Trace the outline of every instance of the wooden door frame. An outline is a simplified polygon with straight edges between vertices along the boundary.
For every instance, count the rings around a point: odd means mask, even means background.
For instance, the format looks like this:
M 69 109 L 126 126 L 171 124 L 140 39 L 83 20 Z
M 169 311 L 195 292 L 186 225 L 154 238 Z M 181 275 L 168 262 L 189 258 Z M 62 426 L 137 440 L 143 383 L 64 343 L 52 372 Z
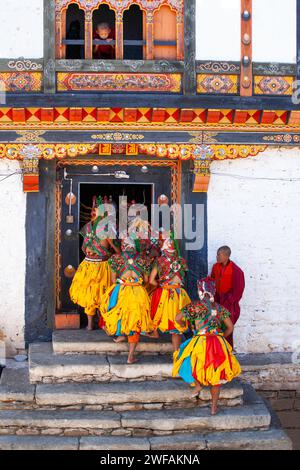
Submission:
M 78 159 L 65 158 L 57 161 L 56 168 L 57 171 L 66 166 L 91 166 L 95 165 L 108 167 L 117 165 L 122 166 L 136 166 L 140 167 L 146 165 L 154 167 L 166 167 L 171 169 L 171 187 L 172 203 L 181 203 L 181 177 L 182 173 L 180 160 L 159 159 L 151 159 L 143 157 L 121 159 L 117 157 L 108 159 L 104 158 L 98 159 L 94 156 L 90 158 Z M 55 298 L 56 302 L 55 329 L 80 329 L 80 313 L 64 313 L 60 312 L 61 304 L 61 257 L 60 250 L 62 238 L 61 233 L 62 209 L 62 193 L 61 182 L 57 180 L 56 185 L 55 234 Z

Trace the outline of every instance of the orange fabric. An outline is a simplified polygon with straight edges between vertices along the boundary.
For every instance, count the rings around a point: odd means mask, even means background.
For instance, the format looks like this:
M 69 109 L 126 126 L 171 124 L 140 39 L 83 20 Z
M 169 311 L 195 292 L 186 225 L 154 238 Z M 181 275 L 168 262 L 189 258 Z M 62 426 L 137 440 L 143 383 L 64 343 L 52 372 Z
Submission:
M 232 290 L 233 286 L 233 266 L 231 260 L 228 265 L 224 267 L 221 263 L 216 263 L 213 267 L 211 277 L 215 280 L 216 284 L 216 288 L 217 292 L 219 295 L 224 294 Z
M 140 334 L 141 333 L 135 333 L 134 335 L 130 336 L 128 336 L 128 342 L 129 344 L 133 344 L 134 342 L 134 344 L 139 342 Z

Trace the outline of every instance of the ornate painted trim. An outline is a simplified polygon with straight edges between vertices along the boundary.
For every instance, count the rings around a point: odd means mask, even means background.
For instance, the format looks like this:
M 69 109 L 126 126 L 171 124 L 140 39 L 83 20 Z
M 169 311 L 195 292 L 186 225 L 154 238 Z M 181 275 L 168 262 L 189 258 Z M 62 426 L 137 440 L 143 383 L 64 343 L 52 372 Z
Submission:
M 22 72 L 30 72 L 43 71 L 43 67 L 44 59 L 33 59 L 20 57 L 16 59 L 15 58 L 11 59 L 0 59 L 0 72 L 9 72 L 13 71 Z
M 239 75 L 224 75 L 202 74 L 197 74 L 197 93 L 220 94 L 238 94 L 238 89 Z
M 153 60 L 74 60 L 60 59 L 55 61 L 55 68 L 57 72 L 115 72 L 122 73 L 126 72 L 139 73 L 184 73 L 184 63 L 181 61 Z
M 255 94 L 262 95 L 280 95 L 278 96 L 286 95 L 291 96 L 293 93 L 293 83 L 296 79 L 294 77 L 286 76 L 254 76 L 254 90 Z
M 179 13 L 183 14 L 183 0 L 134 0 L 134 2 L 131 0 L 106 0 L 105 4 L 106 3 L 114 10 L 121 12 L 129 8 L 132 3 L 139 5 L 143 10 L 149 10 L 153 12 L 159 9 L 162 5 L 166 5 L 171 6 L 173 10 L 177 11 Z M 101 3 L 101 0 L 55 0 L 55 6 L 56 12 L 60 12 L 64 9 L 68 7 L 69 4 L 73 3 L 77 3 L 82 10 L 88 11 L 92 11 L 98 8 Z
M 42 92 L 43 74 L 39 72 L 15 71 L 17 72 L 0 72 L 0 79 L 1 89 L 7 92 L 19 93 L 23 93 L 25 92 L 29 93 L 36 92 Z
M 271 63 L 253 63 L 253 71 L 254 75 L 278 76 L 291 76 L 295 77 L 296 75 L 296 65 L 294 64 Z
M 172 160 L 196 160 L 201 154 L 203 148 L 210 148 L 211 152 L 211 160 L 221 160 L 228 159 L 245 158 L 256 155 L 266 150 L 267 145 L 215 145 L 163 144 L 138 144 L 138 154 L 143 155 L 154 156 L 158 158 L 166 158 Z M 99 144 L 89 145 L 91 144 L 24 144 L 0 144 L 0 158 L 7 158 L 11 160 L 38 159 L 52 160 L 54 159 L 75 158 L 80 156 L 93 155 L 101 155 Z M 108 153 L 110 156 L 113 152 Z
M 209 127 L 228 131 L 238 128 L 244 131 L 251 130 L 260 131 L 269 130 L 282 132 L 284 130 L 291 132 L 293 128 L 299 129 L 300 123 L 300 111 L 268 110 L 248 109 L 211 109 L 191 108 L 187 109 L 171 108 L 100 108 L 94 107 L 84 108 L 80 107 L 76 108 L 16 108 L 2 107 L 0 111 L 0 130 L 44 130 L 87 130 L 92 131 L 117 130 L 123 132 L 138 128 L 144 130 L 148 129 L 173 130 L 198 130 Z
M 230 75 L 235 74 L 239 75 L 240 73 L 241 68 L 239 62 L 211 61 L 196 61 L 196 71 L 197 73 L 214 74 L 228 74 Z
M 83 73 L 74 72 L 72 73 L 57 73 L 57 89 L 59 92 L 74 91 L 92 91 L 97 92 L 101 91 L 112 92 L 116 91 L 131 92 L 154 92 L 181 93 L 181 74 L 132 74 Z

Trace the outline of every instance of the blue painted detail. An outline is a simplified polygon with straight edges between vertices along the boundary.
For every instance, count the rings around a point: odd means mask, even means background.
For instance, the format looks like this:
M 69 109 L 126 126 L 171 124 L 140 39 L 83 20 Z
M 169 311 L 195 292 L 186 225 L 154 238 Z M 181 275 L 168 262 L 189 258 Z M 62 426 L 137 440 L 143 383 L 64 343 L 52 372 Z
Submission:
M 121 285 L 117 285 L 113 290 L 111 294 L 109 303 L 108 307 L 108 311 L 112 310 L 116 305 L 118 300 L 119 290 L 120 292 Z

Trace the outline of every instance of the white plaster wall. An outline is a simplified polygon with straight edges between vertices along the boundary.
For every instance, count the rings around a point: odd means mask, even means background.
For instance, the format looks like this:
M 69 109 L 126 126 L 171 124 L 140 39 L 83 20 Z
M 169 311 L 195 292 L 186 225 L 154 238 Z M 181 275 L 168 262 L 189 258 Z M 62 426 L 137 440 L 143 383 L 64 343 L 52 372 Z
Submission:
M 43 0 L 0 0 L 0 17 L 1 21 L 0 36 L 0 58 L 17 58 L 21 57 L 30 58 L 43 58 Z
M 216 249 L 220 246 L 226 244 L 232 248 L 232 259 L 244 270 L 246 279 L 246 289 L 241 304 L 241 316 L 237 324 L 235 332 L 236 345 L 239 352 L 262 352 L 299 350 L 300 326 L 300 182 L 256 179 L 243 179 L 212 174 L 208 195 L 208 256 L 210 269 L 215 260 Z M 268 149 L 257 157 L 227 161 L 214 162 L 211 167 L 214 172 L 258 178 L 300 178 L 300 148 L 296 149 Z
M 196 60 L 218 60 L 239 61 L 241 57 L 241 48 L 240 44 L 241 38 L 241 4 L 240 0 L 196 0 Z
M 297 48 L 296 31 L 296 0 L 253 0 L 253 60 L 257 62 L 273 62 L 296 63 L 296 52 Z
M 23 192 L 21 177 L 19 174 L 0 182 L 0 260 L 1 264 L 0 277 L 0 341 L 5 341 L 7 355 L 11 357 L 16 351 L 16 349 L 24 349 L 24 336 L 25 316 L 24 312 L 25 290 L 26 252 L 25 230 L 26 196 Z M 19 162 L 0 159 L 0 181 L 7 174 L 20 170 Z

